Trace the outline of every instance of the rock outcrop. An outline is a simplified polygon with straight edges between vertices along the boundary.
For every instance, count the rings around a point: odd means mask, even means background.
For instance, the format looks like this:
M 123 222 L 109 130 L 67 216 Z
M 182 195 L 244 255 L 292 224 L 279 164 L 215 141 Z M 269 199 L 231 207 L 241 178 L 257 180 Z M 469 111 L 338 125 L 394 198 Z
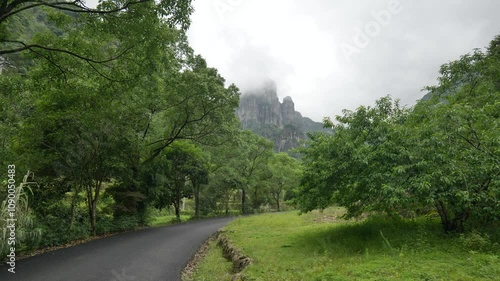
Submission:
M 240 99 L 240 105 L 236 112 L 242 124 L 242 128 L 250 130 L 257 134 L 269 139 L 275 143 L 275 151 L 280 152 L 288 151 L 293 148 L 300 146 L 301 140 L 306 140 L 308 132 L 321 131 L 323 128 L 321 123 L 312 121 L 311 119 L 303 117 L 299 112 L 295 111 L 295 105 L 291 97 L 285 97 L 281 103 L 278 97 L 277 88 L 275 83 L 271 81 L 263 85 L 261 89 L 244 93 Z

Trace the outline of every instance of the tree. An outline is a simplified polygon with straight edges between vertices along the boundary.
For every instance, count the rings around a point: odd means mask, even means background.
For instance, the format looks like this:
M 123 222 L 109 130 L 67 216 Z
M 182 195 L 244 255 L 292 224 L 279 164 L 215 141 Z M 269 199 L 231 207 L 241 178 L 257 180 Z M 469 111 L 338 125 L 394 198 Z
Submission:
M 272 155 L 273 143 L 270 141 L 254 134 L 249 131 L 242 131 L 239 137 L 239 144 L 238 151 L 240 156 L 234 164 L 234 166 L 238 172 L 242 180 L 242 183 L 240 187 L 241 191 L 241 208 L 243 215 L 249 212 L 247 204 L 246 206 L 247 194 L 251 186 L 255 186 L 258 184 L 259 174 L 263 169 L 267 169 L 267 162 L 270 156 Z
M 333 203 L 347 207 L 349 217 L 369 211 L 381 211 L 393 214 L 434 208 L 439 215 L 445 232 L 464 230 L 466 222 L 487 223 L 499 220 L 499 199 L 500 152 L 498 135 L 500 104 L 497 100 L 499 92 L 500 59 L 496 50 L 498 36 L 485 53 L 477 50 L 441 67 L 438 86 L 426 87 L 434 98 L 421 102 L 411 109 L 402 108 L 388 97 L 378 100 L 375 107 L 360 107 L 355 112 L 344 111 L 344 115 L 337 117 L 338 125 L 325 119 L 325 126 L 334 128 L 334 135 L 312 134 L 308 147 L 303 149 L 304 173 L 298 199 L 301 209 L 306 212 L 316 208 L 324 208 Z
M 441 218 L 445 231 L 463 231 L 465 222 L 472 218 L 475 222 L 489 223 L 497 220 L 500 216 L 498 210 L 500 205 L 499 196 L 500 155 L 498 134 L 500 105 L 497 98 L 500 92 L 499 84 L 500 58 L 493 50 L 496 41 L 492 41 L 487 54 L 477 50 L 441 67 L 438 86 L 428 87 L 435 95 L 434 99 L 416 106 L 412 117 L 409 121 L 414 128 L 419 141 L 412 147 L 421 153 L 416 164 L 426 171 L 420 174 L 415 181 L 417 185 L 431 185 L 427 199 L 432 202 Z
M 202 193 L 201 200 L 201 211 L 206 215 L 223 213 L 227 215 L 231 207 L 231 201 L 237 197 L 237 192 L 242 183 L 241 176 L 236 168 L 236 164 L 240 159 L 238 140 L 234 138 L 234 134 L 228 134 L 226 137 L 228 140 L 220 145 L 212 146 L 204 146 L 204 150 L 210 155 L 209 171 L 209 183 Z M 239 132 L 237 127 L 235 125 L 235 132 Z
M 165 175 L 168 179 L 166 188 L 170 189 L 171 198 L 170 202 L 174 207 L 177 220 L 180 220 L 180 215 L 181 199 L 185 197 L 189 197 L 194 193 L 187 186 L 188 181 L 192 181 L 194 191 L 199 193 L 200 185 L 206 183 L 207 179 L 203 161 L 202 151 L 191 143 L 184 141 L 178 141 L 173 143 L 164 151 L 160 157 L 164 158 L 166 162 L 166 170 L 164 171 Z
M 209 183 L 209 174 L 208 176 L 209 171 L 208 166 L 209 162 L 205 153 L 204 154 L 200 148 L 193 155 L 192 163 L 188 173 L 191 184 L 193 188 L 193 193 L 195 204 L 195 213 L 194 217 L 199 220 L 200 216 L 200 193 L 202 186 L 203 186 Z
M 224 84 L 225 80 L 219 75 L 216 69 L 207 67 L 205 60 L 199 56 L 194 56 L 188 63 L 190 69 L 173 74 L 164 82 L 166 92 L 163 99 L 169 103 L 163 108 L 151 110 L 151 115 L 155 115 L 156 119 L 151 119 L 150 127 L 150 134 L 148 146 L 152 148 L 149 160 L 157 156 L 163 150 L 177 140 L 189 140 L 208 145 L 217 145 L 223 143 L 227 135 L 235 130 L 236 117 L 233 110 L 238 106 L 239 96 L 239 90 L 233 84 L 226 88 Z
M 392 176 L 395 169 L 400 165 L 404 165 L 407 160 L 407 155 L 400 142 L 403 137 L 399 129 L 406 116 L 406 111 L 388 96 L 377 101 L 375 107 L 360 107 L 355 112 L 345 111 L 343 116 L 336 116 L 339 124 L 335 125 L 329 120 L 325 120 L 325 126 L 333 127 L 334 135 L 329 135 L 321 133 L 312 136 L 309 146 L 303 150 L 304 155 L 303 162 L 305 168 L 299 202 L 303 211 L 309 211 L 316 208 L 324 208 L 334 202 L 347 208 L 349 216 L 358 216 L 363 212 L 373 210 L 392 211 L 412 203 L 413 197 L 401 196 L 407 193 L 405 189 L 403 176 Z
M 20 143 L 20 150 L 28 159 L 30 165 L 46 177 L 63 177 L 72 184 L 75 199 L 81 191 L 85 192 L 90 221 L 90 227 L 93 234 L 96 230 L 97 204 L 103 190 L 103 183 L 109 180 L 123 169 L 123 165 L 127 156 L 133 149 L 129 138 L 125 137 L 128 125 L 126 121 L 119 118 L 121 109 L 113 98 L 112 88 L 105 89 L 85 81 L 78 80 L 71 84 L 40 83 L 36 86 L 43 89 L 36 102 L 37 106 L 24 122 L 21 133 L 23 137 Z M 73 208 L 79 202 L 73 201 Z
M 273 155 L 269 161 L 269 165 L 272 175 L 271 179 L 269 181 L 269 192 L 272 198 L 276 204 L 277 210 L 280 211 L 280 203 L 284 193 L 290 191 L 299 184 L 300 176 L 301 171 L 299 162 L 285 153 L 279 153 Z

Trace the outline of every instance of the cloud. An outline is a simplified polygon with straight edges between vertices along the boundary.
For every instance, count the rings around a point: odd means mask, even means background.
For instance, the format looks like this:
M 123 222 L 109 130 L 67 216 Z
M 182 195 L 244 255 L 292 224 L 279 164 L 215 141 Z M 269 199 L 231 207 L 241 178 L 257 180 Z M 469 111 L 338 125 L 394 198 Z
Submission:
M 440 65 L 478 48 L 485 47 L 494 36 L 500 32 L 500 19 L 496 11 L 500 10 L 500 2 L 493 0 L 481 0 L 473 2 L 464 0 L 422 1 L 400 0 L 402 11 L 392 16 L 390 23 L 382 28 L 359 53 L 347 61 L 340 47 L 343 43 L 352 43 L 358 29 L 362 29 L 374 19 L 373 13 L 386 9 L 392 0 L 382 0 L 366 1 L 362 0 L 340 1 L 312 0 L 308 1 L 290 0 L 275 0 L 271 1 L 257 0 L 194 0 L 195 13 L 192 18 L 192 25 L 188 35 L 191 44 L 196 51 L 205 57 L 210 65 L 217 68 L 224 77 L 244 90 L 250 89 L 262 79 L 273 78 L 277 83 L 280 97 L 291 96 L 295 101 L 297 110 L 317 121 L 326 116 L 340 115 L 343 108 L 354 109 L 361 105 L 372 105 L 377 98 L 389 94 L 402 100 L 403 104 L 412 105 L 425 94 L 420 91 L 426 85 L 435 84 Z M 222 13 L 214 7 L 221 3 L 226 5 Z

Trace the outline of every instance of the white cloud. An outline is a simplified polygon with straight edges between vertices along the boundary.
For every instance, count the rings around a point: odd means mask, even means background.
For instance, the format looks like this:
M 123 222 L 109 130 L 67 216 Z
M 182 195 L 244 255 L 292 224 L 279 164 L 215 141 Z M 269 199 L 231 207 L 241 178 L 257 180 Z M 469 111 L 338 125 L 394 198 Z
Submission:
M 401 0 L 402 12 L 394 15 L 387 26 L 382 26 L 381 30 L 359 54 L 353 56 L 351 61 L 346 60 L 339 46 L 344 42 L 352 43 L 357 28 L 363 28 L 374 19 L 372 12 L 386 9 L 390 0 L 365 1 L 361 0 L 341 1 L 313 0 L 308 1 L 290 0 L 195 0 L 194 5 L 196 10 L 192 17 L 192 25 L 188 34 L 190 42 L 194 49 L 205 57 L 210 65 L 217 68 L 226 79 L 244 90 L 258 84 L 260 80 L 268 77 L 277 81 L 280 97 L 291 95 L 298 111 L 316 120 L 341 113 L 344 108 L 353 109 L 361 105 L 373 104 L 376 99 L 387 94 L 402 99 L 403 103 L 411 105 L 424 94 L 420 91 L 424 86 L 435 83 L 440 65 L 469 52 L 474 48 L 486 46 L 493 37 L 500 32 L 500 18 L 495 11 L 500 10 L 500 2 L 493 0 L 481 0 L 473 2 L 463 0 L 421 1 Z M 230 8 L 220 17 L 213 5 L 218 2 L 228 4 Z
M 402 100 L 403 104 L 412 105 L 425 94 L 420 91 L 424 86 L 435 84 L 438 74 L 439 66 L 477 48 L 485 47 L 494 36 L 500 33 L 500 0 L 443 0 L 439 1 L 423 0 L 400 0 L 402 11 L 392 16 L 389 25 L 382 26 L 376 37 L 371 37 L 369 44 L 347 61 L 340 47 L 342 43 L 352 44 L 357 28 L 362 30 L 375 19 L 372 13 L 387 9 L 389 2 L 398 0 L 351 0 L 347 1 L 311 0 L 195 0 L 191 27 L 188 33 L 190 43 L 197 53 L 206 58 L 210 66 L 217 68 L 230 83 L 234 83 L 243 90 L 250 89 L 270 78 L 277 82 L 280 97 L 291 96 L 295 102 L 296 108 L 304 115 L 319 121 L 323 117 L 341 114 L 342 109 L 354 109 L 361 105 L 372 105 L 377 98 L 390 94 Z M 90 5 L 98 0 L 89 0 Z

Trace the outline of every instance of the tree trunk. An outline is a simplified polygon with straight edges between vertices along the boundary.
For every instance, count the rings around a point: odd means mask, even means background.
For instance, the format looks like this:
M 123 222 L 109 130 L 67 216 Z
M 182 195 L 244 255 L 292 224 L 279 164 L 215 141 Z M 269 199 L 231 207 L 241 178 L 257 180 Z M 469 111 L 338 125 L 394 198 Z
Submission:
M 175 189 L 176 189 L 175 199 L 174 201 L 175 213 L 177 221 L 181 221 L 180 213 L 181 195 L 181 185 L 180 181 L 178 181 L 174 184 L 176 185 Z
M 76 207 L 78 203 L 79 192 L 80 192 L 82 188 L 81 185 L 78 185 L 78 186 L 74 191 L 71 202 L 71 212 L 70 225 L 70 229 L 73 229 L 75 221 L 76 211 Z
M 174 204 L 175 206 L 175 210 L 176 220 L 180 222 L 181 221 L 180 214 L 180 204 Z
M 87 192 L 87 201 L 89 216 L 91 232 L 92 235 L 96 235 L 96 229 L 97 203 L 99 199 L 99 197 L 101 186 L 102 181 L 98 180 L 95 184 L 95 186 L 91 184 L 86 188 Z
M 93 198 L 92 193 L 92 189 L 91 187 L 89 188 L 88 186 L 87 191 L 87 198 L 88 212 L 90 225 L 90 229 L 91 235 L 95 235 L 96 233 L 96 213 L 95 202 L 96 202 Z
M 242 214 L 246 214 L 245 204 L 246 202 L 246 191 L 244 187 L 242 190 L 241 206 Z
M 199 195 L 200 189 L 198 185 L 193 184 L 194 188 L 194 192 L 195 206 L 195 219 L 199 219 Z
M 230 195 L 229 197 L 226 193 L 224 196 L 224 201 L 225 215 L 228 215 L 229 211 L 229 205 Z
M 177 222 L 178 221 L 180 221 L 180 200 L 177 199 L 177 196 L 176 196 L 173 201 L 174 208 L 176 217 Z
M 452 214 L 448 210 L 445 203 L 440 201 L 435 204 L 435 206 L 440 216 L 442 226 L 445 233 L 454 232 L 464 232 L 464 223 L 467 219 L 469 215 L 466 211 L 454 214 L 452 219 Z
M 95 199 L 93 203 L 92 202 L 91 219 L 91 227 L 92 235 L 96 235 L 96 205 L 97 201 Z
M 93 203 L 92 186 L 90 185 L 91 186 L 86 186 L 87 200 L 88 213 L 90 225 L 90 231 L 92 235 L 94 234 L 95 226 L 93 217 L 94 217 L 93 207 Z
M 277 207 L 277 211 L 280 212 L 280 208 L 279 195 L 278 198 L 276 200 Z

